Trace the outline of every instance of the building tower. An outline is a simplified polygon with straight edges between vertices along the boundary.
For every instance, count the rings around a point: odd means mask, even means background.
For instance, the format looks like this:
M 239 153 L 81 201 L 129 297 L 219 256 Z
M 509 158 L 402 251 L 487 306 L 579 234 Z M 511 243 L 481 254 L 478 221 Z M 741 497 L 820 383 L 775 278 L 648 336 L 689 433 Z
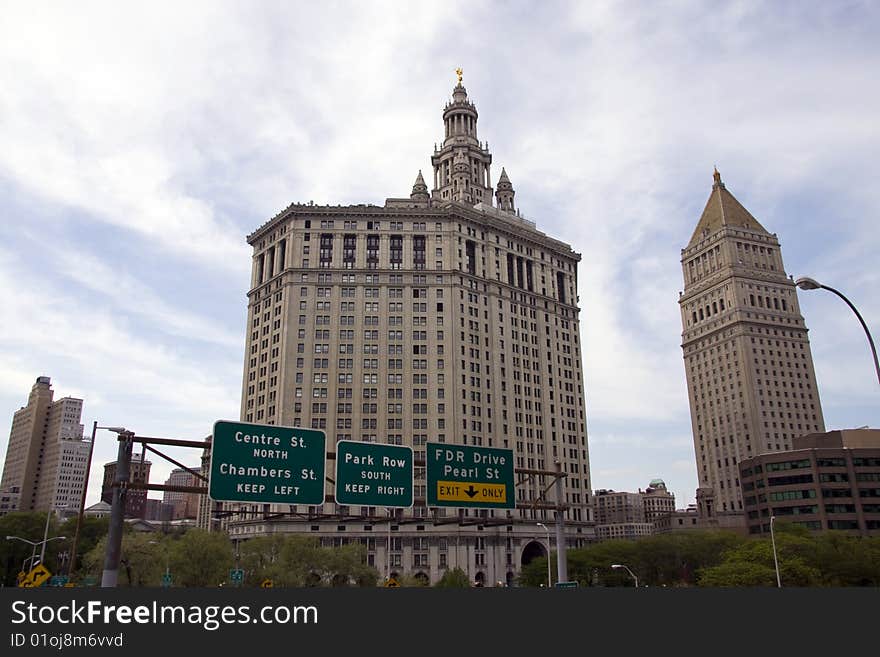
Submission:
M 29 396 L 28 404 L 14 413 L 0 489 L 8 499 L 3 510 L 38 511 L 54 510 L 59 513 L 78 511 L 85 482 L 85 473 L 90 444 L 83 436 L 83 426 L 80 422 L 83 400 L 69 397 L 54 401 L 50 377 L 41 376 L 36 379 Z
M 438 201 L 458 201 L 472 205 L 482 203 L 492 206 L 492 189 L 490 181 L 490 167 L 492 158 L 487 145 L 482 144 L 477 137 L 477 124 L 478 114 L 475 105 L 468 101 L 466 91 L 460 81 L 453 91 L 453 100 L 444 107 L 443 117 L 445 128 L 445 137 L 440 150 L 435 149 L 431 159 L 434 170 L 434 186 L 432 197 Z
M 702 517 L 712 517 L 721 514 L 742 514 L 743 505 L 737 465 L 742 459 L 791 448 L 793 437 L 825 430 L 807 332 L 792 280 L 785 274 L 778 237 L 768 232 L 727 190 L 716 168 L 711 193 L 691 239 L 680 255 L 685 285 L 679 300 L 683 330 L 682 341 L 699 483 L 697 498 Z
M 577 254 L 566 244 L 541 233 L 533 222 L 493 207 L 489 171 L 492 156 L 476 137 L 477 112 L 460 83 L 443 113 L 446 139 L 432 157 L 436 182 L 429 197 L 420 176 L 408 197 L 387 199 L 384 205 L 321 206 L 294 203 L 247 237 L 253 251 L 241 409 L 242 421 L 315 428 L 326 432 L 330 451 L 340 439 L 413 446 L 416 460 L 423 459 L 426 441 L 513 448 L 516 467 L 552 470 L 557 459 L 564 470 L 563 489 L 571 546 L 592 538 L 589 467 L 577 296 Z M 423 475 L 417 467 L 414 508 L 393 514 L 390 533 L 385 509 L 324 504 L 318 507 L 244 505 L 228 524 L 234 539 L 275 531 L 308 532 L 326 542 L 359 541 L 366 544 L 370 561 L 384 574 L 409 572 L 436 582 L 447 567 L 461 566 L 474 580 L 506 581 L 514 577 L 524 562 L 545 549 L 534 522 L 552 520 L 552 512 L 527 505 L 539 499 L 551 481 L 545 475 L 526 477 L 516 490 L 522 507 L 514 511 L 427 509 Z M 285 514 L 274 521 L 269 513 Z
M 498 187 L 496 193 L 498 204 L 498 208 L 510 212 L 515 212 L 514 201 L 515 192 L 507 174 L 505 169 L 502 166 L 502 171 L 498 183 Z

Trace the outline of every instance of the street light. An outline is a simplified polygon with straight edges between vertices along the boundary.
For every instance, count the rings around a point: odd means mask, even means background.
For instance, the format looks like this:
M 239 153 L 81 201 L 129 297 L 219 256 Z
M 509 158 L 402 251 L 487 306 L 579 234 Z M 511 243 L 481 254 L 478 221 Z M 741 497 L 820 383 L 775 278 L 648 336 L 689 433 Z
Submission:
M 625 569 L 630 575 L 633 579 L 637 589 L 639 586 L 638 579 L 631 569 L 625 565 L 621 564 L 612 564 L 611 567 L 613 569 Z
M 45 544 L 54 540 L 64 540 L 66 536 L 59 536 L 48 538 L 44 538 L 44 540 L 36 542 L 23 538 L 15 536 L 7 535 L 5 540 L 19 540 L 32 546 L 33 548 L 32 554 L 29 560 L 30 564 L 30 568 L 34 568 L 34 561 L 37 559 L 36 554 L 37 546 L 42 546 L 41 551 L 40 562 L 42 564 L 45 553 Z
M 770 520 L 770 527 L 771 539 L 777 583 L 778 588 L 782 588 L 778 561 L 775 541 L 774 526 L 775 516 L 771 515 Z
M 538 522 L 537 525 L 544 529 L 547 535 L 547 552 L 548 550 L 547 558 L 548 584 L 548 588 L 552 587 L 551 565 L 550 562 L 550 551 L 551 547 L 550 532 L 548 528 L 542 523 Z
M 865 332 L 872 352 L 875 369 L 879 384 L 880 382 L 880 362 L 878 358 L 876 347 L 867 325 L 861 315 L 853 304 L 839 291 L 831 287 L 824 285 L 813 279 L 808 277 L 800 277 L 794 282 L 801 290 L 808 290 L 823 289 L 832 292 L 841 298 L 850 308 L 855 313 Z

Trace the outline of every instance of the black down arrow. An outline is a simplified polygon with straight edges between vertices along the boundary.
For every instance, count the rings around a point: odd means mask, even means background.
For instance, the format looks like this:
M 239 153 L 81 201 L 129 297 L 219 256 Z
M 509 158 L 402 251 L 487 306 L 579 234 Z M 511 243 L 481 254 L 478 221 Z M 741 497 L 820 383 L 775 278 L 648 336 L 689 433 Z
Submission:
M 478 490 L 474 488 L 473 484 L 471 484 L 468 489 L 465 490 L 465 492 L 469 497 L 473 498 L 478 492 Z

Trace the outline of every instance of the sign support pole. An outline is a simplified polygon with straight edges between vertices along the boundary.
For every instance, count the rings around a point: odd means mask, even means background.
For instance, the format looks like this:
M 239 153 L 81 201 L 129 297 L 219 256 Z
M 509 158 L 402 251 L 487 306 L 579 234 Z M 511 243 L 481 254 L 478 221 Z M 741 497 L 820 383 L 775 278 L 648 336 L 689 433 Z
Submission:
M 564 521 L 564 514 L 563 495 L 561 483 L 561 463 L 556 460 L 555 467 L 557 475 L 555 483 L 556 487 L 556 527 L 557 561 L 557 582 L 568 582 L 566 545 Z
M 116 474 L 114 485 L 109 529 L 101 587 L 113 588 L 117 586 L 119 568 L 121 556 L 121 545 L 124 521 L 125 505 L 130 472 L 134 433 L 129 431 L 123 431 L 118 434 L 119 443 Z

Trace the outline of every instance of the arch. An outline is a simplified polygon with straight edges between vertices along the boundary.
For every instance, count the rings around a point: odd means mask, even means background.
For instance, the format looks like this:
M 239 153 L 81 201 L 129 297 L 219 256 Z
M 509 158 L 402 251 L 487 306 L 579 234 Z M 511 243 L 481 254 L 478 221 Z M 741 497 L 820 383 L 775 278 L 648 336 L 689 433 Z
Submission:
M 414 579 L 418 582 L 420 586 L 426 586 L 426 587 L 430 585 L 430 580 L 429 576 L 425 573 L 420 571 L 414 574 Z
M 482 572 L 478 572 L 475 576 L 475 587 L 484 587 L 485 583 L 486 575 Z
M 533 560 L 538 557 L 548 558 L 548 549 L 544 544 L 536 540 L 531 541 L 524 547 L 521 558 L 521 566 L 524 567 L 528 565 Z

